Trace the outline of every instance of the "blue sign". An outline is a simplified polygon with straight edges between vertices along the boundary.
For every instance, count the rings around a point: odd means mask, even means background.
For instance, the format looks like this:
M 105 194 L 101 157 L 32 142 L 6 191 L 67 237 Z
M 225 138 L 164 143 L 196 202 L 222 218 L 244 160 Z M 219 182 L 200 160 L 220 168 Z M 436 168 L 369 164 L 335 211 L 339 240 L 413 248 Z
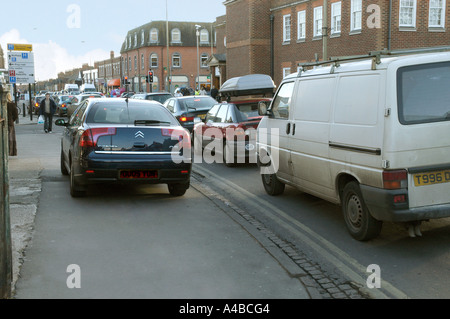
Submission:
M 28 59 L 28 53 L 22 53 L 22 59 Z
M 11 58 L 12 62 L 17 62 L 17 58 L 15 57 L 13 57 Z
M 8 50 L 14 50 L 14 44 L 8 44 Z
M 18 83 L 16 81 L 16 77 L 9 77 L 9 82 L 13 84 Z

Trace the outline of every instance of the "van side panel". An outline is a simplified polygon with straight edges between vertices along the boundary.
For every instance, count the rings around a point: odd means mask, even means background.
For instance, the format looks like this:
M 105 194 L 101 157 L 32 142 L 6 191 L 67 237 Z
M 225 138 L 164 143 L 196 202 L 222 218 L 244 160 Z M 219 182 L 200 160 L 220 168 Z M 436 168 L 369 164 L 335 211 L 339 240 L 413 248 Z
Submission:
M 382 85 L 385 74 L 384 71 L 343 75 L 338 78 L 337 93 L 329 139 L 331 165 L 330 163 L 331 176 L 337 177 L 344 172 L 355 177 L 359 183 L 376 187 L 382 187 L 382 181 L 381 174 L 384 130 L 384 116 L 385 86 Z
M 329 169 L 328 148 L 330 122 L 332 105 L 336 87 L 337 77 L 334 75 L 323 77 L 312 77 L 299 80 L 297 87 L 295 98 L 295 103 L 293 109 L 293 123 L 296 132 L 292 132 L 290 142 L 291 156 L 294 178 L 294 183 L 300 188 L 312 194 L 326 199 L 332 201 L 336 201 Z

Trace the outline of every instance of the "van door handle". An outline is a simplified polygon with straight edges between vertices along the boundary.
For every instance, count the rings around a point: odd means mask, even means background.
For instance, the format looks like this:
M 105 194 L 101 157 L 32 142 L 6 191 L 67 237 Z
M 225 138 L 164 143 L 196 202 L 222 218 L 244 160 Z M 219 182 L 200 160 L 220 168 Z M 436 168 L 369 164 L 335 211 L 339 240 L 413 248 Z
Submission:
M 288 123 L 286 127 L 286 134 L 289 135 L 290 134 L 291 124 L 292 123 Z
M 292 125 L 292 135 L 295 135 L 296 125 L 294 122 Z

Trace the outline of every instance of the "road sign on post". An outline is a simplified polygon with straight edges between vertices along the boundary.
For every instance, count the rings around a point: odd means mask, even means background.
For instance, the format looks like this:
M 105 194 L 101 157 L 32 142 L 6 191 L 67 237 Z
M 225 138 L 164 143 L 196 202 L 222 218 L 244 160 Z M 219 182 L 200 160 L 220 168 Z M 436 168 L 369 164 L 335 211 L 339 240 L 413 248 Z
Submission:
M 34 56 L 33 52 L 26 52 L 10 51 L 7 55 L 7 62 L 8 68 L 10 75 L 9 77 L 10 83 L 17 83 L 30 84 L 35 82 L 34 60 Z

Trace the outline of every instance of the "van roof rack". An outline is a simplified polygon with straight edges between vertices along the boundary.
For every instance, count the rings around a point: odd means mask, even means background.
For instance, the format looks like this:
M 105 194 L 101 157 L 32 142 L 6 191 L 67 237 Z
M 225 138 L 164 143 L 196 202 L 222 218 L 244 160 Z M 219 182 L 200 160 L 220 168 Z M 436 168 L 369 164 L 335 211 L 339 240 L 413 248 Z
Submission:
M 372 59 L 372 70 L 375 70 L 377 65 L 381 63 L 381 56 L 395 56 L 413 54 L 426 53 L 430 53 L 443 52 L 450 51 L 450 46 L 443 46 L 439 47 L 434 47 L 420 48 L 397 50 L 390 50 L 372 51 L 367 54 L 363 55 L 359 55 L 338 57 L 332 57 L 326 61 L 320 61 L 303 63 L 299 63 L 298 66 L 300 67 L 299 72 L 299 77 L 301 73 L 305 68 L 331 64 L 331 73 L 333 73 L 335 68 L 340 66 L 340 62 L 344 62 L 360 60 Z

